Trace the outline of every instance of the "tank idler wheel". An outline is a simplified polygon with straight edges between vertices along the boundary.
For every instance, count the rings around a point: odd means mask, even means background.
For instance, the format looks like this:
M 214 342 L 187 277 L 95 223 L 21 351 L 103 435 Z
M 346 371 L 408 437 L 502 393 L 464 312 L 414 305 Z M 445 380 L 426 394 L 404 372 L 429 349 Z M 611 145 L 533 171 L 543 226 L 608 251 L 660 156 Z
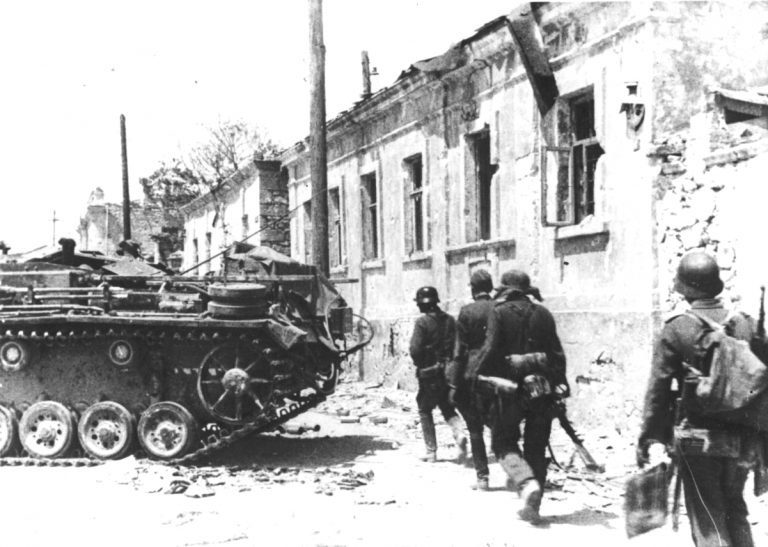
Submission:
M 70 410 L 60 403 L 53 401 L 42 401 L 32 405 L 23 413 L 19 426 L 19 436 L 22 446 L 30 456 L 40 458 L 56 458 L 64 455 L 70 447 L 75 436 L 76 429 L 74 416 Z
M 183 456 L 193 447 L 197 438 L 198 428 L 197 422 L 190 412 L 181 405 L 174 402 L 166 401 L 152 404 L 142 413 L 138 425 L 138 438 L 141 445 L 150 457 L 162 460 L 169 460 Z
M 339 366 L 336 362 L 330 364 L 330 371 L 327 373 L 315 372 L 315 382 L 317 390 L 324 395 L 329 395 L 334 393 L 338 381 L 339 371 Z
M 15 411 L 4 406 L 0 406 L 0 458 L 13 453 L 18 444 L 18 421 Z
M 197 387 L 199 399 L 206 410 L 214 419 L 228 424 L 239 425 L 252 422 L 262 414 L 273 396 L 274 384 L 272 364 L 266 353 L 238 345 L 221 345 L 210 351 L 203 359 L 198 371 L 197 380 Z
M 83 412 L 78 425 L 78 435 L 81 446 L 86 453 L 95 458 L 101 460 L 122 458 L 130 451 L 134 437 L 135 429 L 135 418 L 125 407 L 115 402 L 103 401 L 90 406 Z
M 27 342 L 18 340 L 11 340 L 5 342 L 0 345 L 0 368 L 5 371 L 10 372 L 17 372 L 22 370 L 32 361 L 33 346 Z

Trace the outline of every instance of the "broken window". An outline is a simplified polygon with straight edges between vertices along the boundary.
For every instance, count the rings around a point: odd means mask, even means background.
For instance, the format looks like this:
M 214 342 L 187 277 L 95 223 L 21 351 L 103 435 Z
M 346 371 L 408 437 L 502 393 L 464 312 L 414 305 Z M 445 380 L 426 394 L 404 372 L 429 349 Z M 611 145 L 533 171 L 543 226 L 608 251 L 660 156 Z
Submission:
M 552 225 L 578 224 L 587 216 L 595 214 L 595 175 L 599 158 L 605 152 L 596 137 L 593 93 L 589 91 L 566 99 L 558 99 L 554 119 L 550 121 L 548 144 L 545 151 L 543 174 L 543 183 L 544 216 L 545 224 Z
M 405 175 L 405 184 L 406 206 L 405 249 L 407 254 L 425 251 L 429 247 L 428 242 L 426 204 L 426 196 L 423 181 L 423 165 L 421 153 L 404 159 Z
M 199 263 L 199 248 L 198 239 L 194 237 L 193 242 L 193 263 L 196 267 Z
M 304 239 L 304 260 L 305 264 L 312 264 L 312 204 L 310 199 L 303 204 L 303 216 L 302 220 Z
M 373 172 L 368 174 L 361 176 L 361 194 L 363 222 L 363 258 L 367 260 L 379 258 L 379 205 L 376 174 Z
M 328 201 L 329 211 L 329 261 L 331 267 L 336 267 L 342 265 L 345 259 L 343 226 L 341 214 L 340 197 L 340 192 L 338 187 L 329 190 L 329 197 Z
M 490 131 L 485 130 L 467 136 L 466 191 L 466 238 L 467 242 L 482 240 L 487 240 L 491 238 L 491 194 L 492 177 L 498 166 L 491 164 Z

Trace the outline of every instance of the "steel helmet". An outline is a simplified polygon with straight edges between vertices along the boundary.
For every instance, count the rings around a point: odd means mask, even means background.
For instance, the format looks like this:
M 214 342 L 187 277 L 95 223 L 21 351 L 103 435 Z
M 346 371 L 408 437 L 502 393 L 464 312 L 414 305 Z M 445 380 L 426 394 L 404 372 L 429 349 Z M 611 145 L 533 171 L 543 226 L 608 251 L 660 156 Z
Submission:
M 436 303 L 440 302 L 437 290 L 431 286 L 425 286 L 418 289 L 416 293 L 415 301 L 419 304 Z
M 724 286 L 719 274 L 720 270 L 715 258 L 703 251 L 697 250 L 690 252 L 683 256 L 679 264 L 674 283 L 675 290 L 687 298 L 697 299 L 704 298 L 713 298 L 722 292 Z

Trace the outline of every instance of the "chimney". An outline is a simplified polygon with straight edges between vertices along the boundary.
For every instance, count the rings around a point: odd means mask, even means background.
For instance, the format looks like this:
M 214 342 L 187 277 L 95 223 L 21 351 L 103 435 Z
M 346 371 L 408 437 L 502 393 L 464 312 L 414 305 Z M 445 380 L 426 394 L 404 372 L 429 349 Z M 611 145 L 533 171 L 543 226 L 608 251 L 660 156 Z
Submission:
M 371 95 L 371 75 L 369 59 L 368 52 L 363 50 L 361 55 L 362 59 L 362 65 L 363 87 L 362 99 L 364 100 L 369 98 Z

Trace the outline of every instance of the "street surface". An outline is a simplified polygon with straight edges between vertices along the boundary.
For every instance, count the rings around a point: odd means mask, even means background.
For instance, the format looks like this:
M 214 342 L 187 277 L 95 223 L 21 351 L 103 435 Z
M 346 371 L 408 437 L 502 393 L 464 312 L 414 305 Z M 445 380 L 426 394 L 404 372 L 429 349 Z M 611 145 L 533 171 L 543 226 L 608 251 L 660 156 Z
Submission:
M 274 434 L 251 437 L 200 466 L 179 468 L 132 458 L 91 468 L 0 468 L 2 490 L 2 545 L 18 546 L 270 546 L 371 545 L 394 546 L 510 546 L 587 545 L 692 546 L 686 517 L 682 515 L 680 532 L 672 532 L 671 525 L 627 541 L 622 510 L 622 492 L 627 475 L 633 471 L 633 439 L 608 431 L 583 432 L 587 446 L 607 472 L 598 475 L 586 472 L 557 424 L 552 442 L 556 457 L 567 471 L 553 467 L 542 507 L 543 523 L 537 527 L 517 520 L 518 498 L 505 488 L 505 475 L 492 458 L 490 492 L 475 492 L 472 464 L 460 465 L 453 459 L 455 450 L 448 427 L 438 417 L 439 461 L 435 465 L 418 461 L 423 449 L 413 393 L 353 383 L 340 385 L 338 392 L 319 408 L 294 419 L 286 429 L 294 434 Z M 760 499 L 748 498 L 757 546 L 768 544 L 767 496 Z

